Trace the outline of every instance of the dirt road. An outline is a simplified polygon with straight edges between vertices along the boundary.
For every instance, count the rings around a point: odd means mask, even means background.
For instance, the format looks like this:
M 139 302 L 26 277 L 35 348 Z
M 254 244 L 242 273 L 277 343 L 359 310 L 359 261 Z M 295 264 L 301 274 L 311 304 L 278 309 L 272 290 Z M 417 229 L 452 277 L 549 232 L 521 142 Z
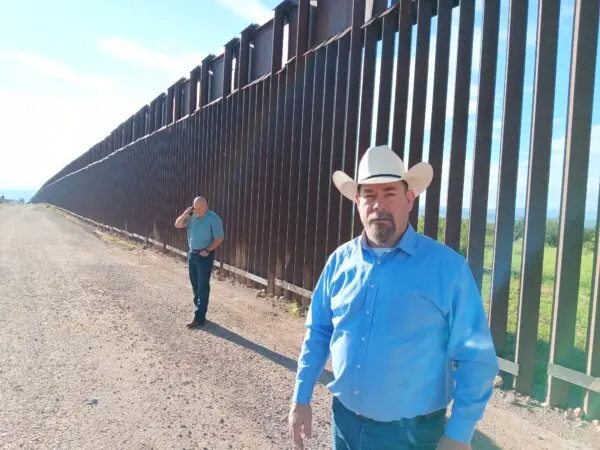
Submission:
M 0 206 L 0 448 L 139 449 L 144 448 L 171 449 L 291 449 L 286 429 L 286 415 L 293 382 L 297 354 L 303 333 L 303 321 L 290 315 L 283 304 L 256 296 L 255 291 L 226 281 L 213 281 L 208 326 L 204 330 L 190 331 L 183 325 L 191 319 L 192 305 L 185 262 L 99 232 L 94 228 L 56 210 L 42 206 Z M 504 394 L 497 393 L 475 438 L 474 448 L 537 449 L 593 448 L 600 435 L 593 426 L 565 420 L 559 412 L 518 406 L 503 399 Z M 310 448 L 329 448 L 329 395 L 324 385 L 316 387 L 314 404 L 315 426 Z

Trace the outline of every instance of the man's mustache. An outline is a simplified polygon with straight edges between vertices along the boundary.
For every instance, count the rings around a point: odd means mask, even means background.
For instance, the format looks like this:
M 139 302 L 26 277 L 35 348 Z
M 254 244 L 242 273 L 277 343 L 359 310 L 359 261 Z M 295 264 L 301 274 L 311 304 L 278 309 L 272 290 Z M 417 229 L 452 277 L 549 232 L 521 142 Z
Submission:
M 391 213 L 387 212 L 379 212 L 369 216 L 368 221 L 370 223 L 377 220 L 389 220 L 394 223 L 394 219 Z

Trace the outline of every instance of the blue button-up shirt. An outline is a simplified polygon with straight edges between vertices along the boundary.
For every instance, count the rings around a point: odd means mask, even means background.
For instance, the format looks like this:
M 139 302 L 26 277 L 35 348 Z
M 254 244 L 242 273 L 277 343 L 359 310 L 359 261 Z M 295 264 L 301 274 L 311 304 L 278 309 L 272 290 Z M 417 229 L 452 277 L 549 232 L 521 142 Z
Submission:
M 351 411 L 378 421 L 393 421 L 430 413 L 448 406 L 453 399 L 452 413 L 446 428 L 446 436 L 461 442 L 470 442 L 477 422 L 482 416 L 493 390 L 493 381 L 498 371 L 498 363 L 481 297 L 466 260 L 448 247 L 418 233 L 410 225 L 396 247 L 385 253 L 373 252 L 363 235 L 345 244 L 330 256 L 315 289 L 306 322 L 307 331 L 300 355 L 293 402 L 310 403 L 315 384 L 331 354 L 334 379 L 327 387 Z

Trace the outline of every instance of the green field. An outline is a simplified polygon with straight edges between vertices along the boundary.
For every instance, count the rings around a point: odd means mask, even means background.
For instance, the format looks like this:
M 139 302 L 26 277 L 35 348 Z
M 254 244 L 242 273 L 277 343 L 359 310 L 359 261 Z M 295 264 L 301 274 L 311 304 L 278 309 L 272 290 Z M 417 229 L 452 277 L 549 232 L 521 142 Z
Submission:
M 546 381 L 546 368 L 549 357 L 549 345 L 552 321 L 554 288 L 557 248 L 546 245 L 544 252 L 544 267 L 543 271 L 538 328 L 538 341 L 536 359 L 536 384 L 545 385 Z M 575 340 L 575 352 L 570 369 L 585 371 L 585 353 L 588 324 L 588 312 L 590 303 L 591 293 L 593 262 L 593 252 L 584 247 L 582 254 L 581 270 Z M 514 241 L 513 250 L 513 258 L 509 302 L 508 338 L 503 357 L 513 360 L 515 351 L 520 287 L 520 275 L 523 244 L 522 240 Z M 493 254 L 492 248 L 486 248 L 486 254 L 484 266 L 485 270 L 482 289 L 482 295 L 487 308 L 489 308 L 492 260 Z
M 546 383 L 546 369 L 549 357 L 549 344 L 551 331 L 554 289 L 558 235 L 558 224 L 554 221 L 548 221 L 547 225 L 541 293 L 538 338 L 536 353 L 536 389 L 543 397 Z M 584 231 L 584 243 L 582 251 L 582 257 L 575 342 L 575 353 L 569 368 L 580 371 L 585 371 L 585 353 L 588 324 L 588 313 L 591 296 L 595 241 L 595 230 L 589 228 Z M 522 234 L 523 226 L 522 220 L 516 222 L 513 244 L 512 269 L 510 285 L 509 311 L 506 348 L 498 350 L 501 357 L 514 359 L 517 327 L 523 242 Z M 493 259 L 494 225 L 489 223 L 486 232 L 486 243 L 484 263 L 484 274 L 482 286 L 482 297 L 489 312 L 491 273 Z M 466 256 L 468 244 L 468 221 L 463 220 L 461 232 L 461 253 Z M 443 242 L 445 222 L 442 218 L 438 229 L 439 240 Z M 419 220 L 419 229 L 422 233 L 423 220 Z

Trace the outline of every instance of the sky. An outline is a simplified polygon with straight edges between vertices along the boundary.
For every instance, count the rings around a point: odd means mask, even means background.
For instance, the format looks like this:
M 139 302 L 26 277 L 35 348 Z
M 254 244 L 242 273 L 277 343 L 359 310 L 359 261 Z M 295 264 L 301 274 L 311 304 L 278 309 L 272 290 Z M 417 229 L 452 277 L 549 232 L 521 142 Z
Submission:
M 557 216 L 560 205 L 564 162 L 565 138 L 567 123 L 570 63 L 574 14 L 574 0 L 562 0 L 561 5 L 556 82 L 552 150 L 548 202 L 548 215 Z M 527 181 L 533 102 L 537 30 L 538 0 L 530 0 L 527 21 L 526 64 L 524 82 L 524 90 L 516 206 L 520 211 L 526 204 Z M 501 138 L 508 36 L 509 1 L 501 0 L 500 28 L 496 80 L 496 95 L 494 103 L 494 121 L 488 202 L 488 209 L 495 209 L 499 174 Z M 469 115 L 463 201 L 463 209 L 470 206 L 472 182 L 475 135 L 478 104 L 479 64 L 481 57 L 481 40 L 484 0 L 476 0 L 476 6 L 469 108 Z M 587 221 L 595 220 L 598 201 L 600 174 L 600 68 L 600 45 L 597 56 L 591 142 L 586 201 Z M 447 205 L 448 175 L 456 78 L 459 8 L 453 10 L 445 132 L 441 195 L 441 206 Z M 432 22 L 427 93 L 423 159 L 427 159 L 429 152 L 435 58 L 437 18 L 433 18 Z M 414 81 L 414 56 L 411 63 L 410 86 Z M 412 53 L 413 57 L 416 49 L 416 32 L 413 32 Z M 410 134 L 407 130 L 405 155 L 409 154 L 408 146 Z M 411 112 L 409 107 L 407 129 L 410 130 Z M 409 89 L 409 105 L 413 103 L 412 89 Z M 378 93 L 378 83 L 376 78 L 375 99 Z M 375 107 L 374 124 L 378 120 Z M 420 206 L 425 204 L 426 192 Z
M 127 2 L 108 0 L 101 2 L 23 0 L 19 2 L 0 0 L 0 149 L 0 189 L 36 191 L 44 181 L 108 134 L 118 125 L 195 67 L 208 53 L 221 54 L 223 45 L 252 22 L 265 23 L 280 0 L 180 0 L 176 2 L 131 0 Z M 571 42 L 573 19 L 573 0 L 563 0 L 561 4 L 561 12 L 552 162 L 550 180 L 549 209 L 560 207 L 560 197 L 565 139 Z M 517 207 L 524 207 L 531 121 L 537 16 L 537 0 L 530 0 L 528 21 L 527 56 Z M 495 205 L 500 149 L 509 1 L 502 0 L 500 35 L 489 204 L 492 209 Z M 476 116 L 483 0 L 477 0 L 473 50 L 474 60 L 471 84 L 470 114 L 465 186 L 463 206 L 469 205 Z M 593 211 L 597 209 L 600 172 L 600 70 L 596 71 L 591 153 L 586 209 Z M 451 135 L 459 10 L 455 8 L 453 20 L 446 132 L 445 169 L 442 174 L 442 205 L 446 204 L 448 158 Z M 428 92 L 432 92 L 437 20 L 433 19 Z M 426 129 L 424 157 L 428 155 L 429 133 Z M 432 103 L 430 94 L 427 103 L 427 117 L 431 115 Z

